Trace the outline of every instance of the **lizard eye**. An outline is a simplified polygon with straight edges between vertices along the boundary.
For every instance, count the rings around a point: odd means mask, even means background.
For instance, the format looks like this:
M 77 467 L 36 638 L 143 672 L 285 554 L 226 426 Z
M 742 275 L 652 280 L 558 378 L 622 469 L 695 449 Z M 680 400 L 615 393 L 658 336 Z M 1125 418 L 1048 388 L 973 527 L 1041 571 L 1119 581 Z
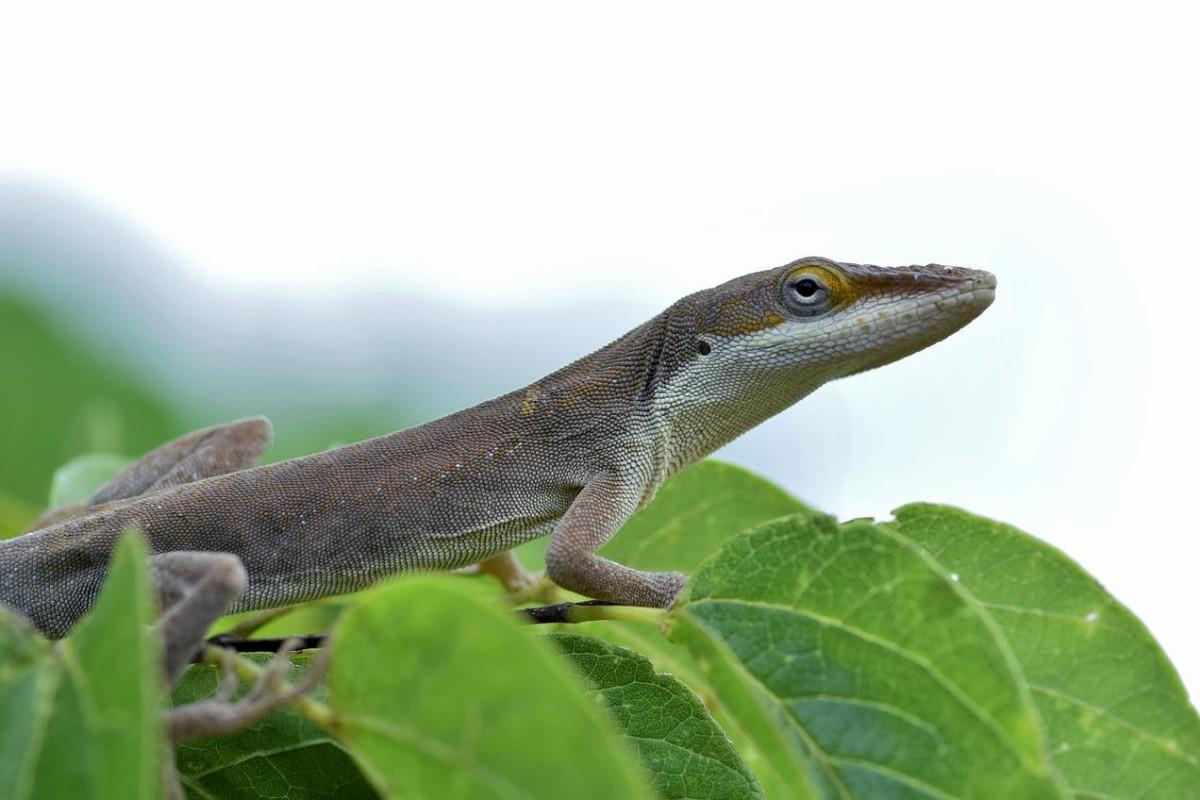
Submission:
M 815 295 L 821 288 L 813 278 L 800 278 L 797 282 L 792 284 L 792 290 L 801 297 L 806 300 Z
M 821 278 L 812 274 L 803 274 L 785 282 L 782 289 L 781 298 L 783 305 L 797 317 L 811 317 L 819 315 L 828 310 L 830 305 L 830 290 Z
M 804 278 L 793 285 L 794 291 L 802 298 L 810 298 L 817 294 L 820 288 L 816 281 L 810 278 Z

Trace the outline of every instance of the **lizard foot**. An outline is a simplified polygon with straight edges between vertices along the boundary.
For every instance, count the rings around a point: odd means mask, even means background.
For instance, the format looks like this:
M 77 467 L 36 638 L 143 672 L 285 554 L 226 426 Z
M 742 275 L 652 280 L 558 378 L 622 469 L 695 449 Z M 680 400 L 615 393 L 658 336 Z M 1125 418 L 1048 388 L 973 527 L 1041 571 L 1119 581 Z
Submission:
M 248 694 L 236 701 L 231 700 L 239 684 L 233 666 L 237 656 L 231 651 L 223 649 L 220 659 L 220 683 L 211 698 L 167 711 L 164 715 L 168 739 L 172 746 L 164 764 L 164 793 L 169 800 L 182 800 L 185 796 L 179 780 L 173 745 L 203 737 L 236 733 L 272 711 L 284 706 L 311 690 L 322 677 L 327 666 L 329 649 L 323 649 L 313 662 L 307 674 L 295 684 L 287 685 L 284 678 L 291 664 L 288 654 L 297 640 L 288 639 L 258 677 Z
M 232 666 L 236 656 L 226 650 L 221 657 L 221 682 L 211 698 L 170 710 L 166 715 L 167 731 L 172 742 L 179 743 L 203 737 L 236 733 L 266 715 L 305 694 L 315 686 L 323 675 L 328 659 L 328 648 L 322 650 L 302 679 L 294 684 L 288 685 L 284 678 L 291 665 L 289 653 L 298 644 L 298 640 L 287 639 L 255 681 L 248 694 L 234 702 L 230 699 L 237 685 Z
M 526 587 L 512 593 L 509 599 L 514 606 L 534 602 L 548 604 L 554 604 L 561 600 L 560 589 L 550 578 L 543 573 L 529 573 L 534 580 Z

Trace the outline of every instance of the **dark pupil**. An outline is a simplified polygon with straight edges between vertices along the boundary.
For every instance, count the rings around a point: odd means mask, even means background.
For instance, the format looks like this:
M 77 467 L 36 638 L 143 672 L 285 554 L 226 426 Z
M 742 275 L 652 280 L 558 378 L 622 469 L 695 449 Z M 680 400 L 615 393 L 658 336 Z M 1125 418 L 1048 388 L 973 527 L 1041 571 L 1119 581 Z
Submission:
M 816 281 L 808 278 L 804 278 L 793 285 L 799 296 L 805 298 L 812 298 L 819 290 L 819 286 Z

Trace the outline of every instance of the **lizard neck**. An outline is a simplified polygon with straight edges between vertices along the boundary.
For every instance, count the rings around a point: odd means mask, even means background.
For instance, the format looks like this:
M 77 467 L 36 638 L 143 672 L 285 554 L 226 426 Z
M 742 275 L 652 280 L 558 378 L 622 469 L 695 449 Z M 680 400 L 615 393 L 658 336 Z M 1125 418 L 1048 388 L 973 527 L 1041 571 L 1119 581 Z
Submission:
M 730 380 L 717 385 L 704 385 L 703 391 L 697 391 L 698 384 L 685 368 L 675 381 L 666 382 L 654 400 L 662 421 L 664 478 L 705 457 L 767 419 L 790 407 L 817 389 L 826 379 L 818 369 L 796 369 L 790 374 L 774 374 L 764 381 L 763 376 L 730 375 Z

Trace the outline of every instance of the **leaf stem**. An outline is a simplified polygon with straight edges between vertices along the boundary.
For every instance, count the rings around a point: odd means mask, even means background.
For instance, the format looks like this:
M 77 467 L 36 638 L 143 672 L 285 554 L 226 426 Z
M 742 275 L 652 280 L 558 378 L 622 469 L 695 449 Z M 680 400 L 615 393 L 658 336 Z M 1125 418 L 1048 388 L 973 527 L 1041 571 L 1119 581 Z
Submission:
M 336 714 L 329 705 L 303 694 L 292 701 L 298 710 L 312 722 L 333 733 L 338 726 Z M 234 671 L 239 679 L 251 683 L 257 681 L 264 672 L 264 668 L 250 659 L 240 655 L 234 655 L 232 662 Z M 214 645 L 205 646 L 203 657 L 203 663 L 219 667 L 228 656 L 229 651 Z
M 549 606 L 521 609 L 517 612 L 535 624 L 566 623 L 571 624 L 604 620 L 617 620 L 641 624 L 662 625 L 666 619 L 667 611 L 662 609 L 619 605 L 596 601 L 561 603 Z

